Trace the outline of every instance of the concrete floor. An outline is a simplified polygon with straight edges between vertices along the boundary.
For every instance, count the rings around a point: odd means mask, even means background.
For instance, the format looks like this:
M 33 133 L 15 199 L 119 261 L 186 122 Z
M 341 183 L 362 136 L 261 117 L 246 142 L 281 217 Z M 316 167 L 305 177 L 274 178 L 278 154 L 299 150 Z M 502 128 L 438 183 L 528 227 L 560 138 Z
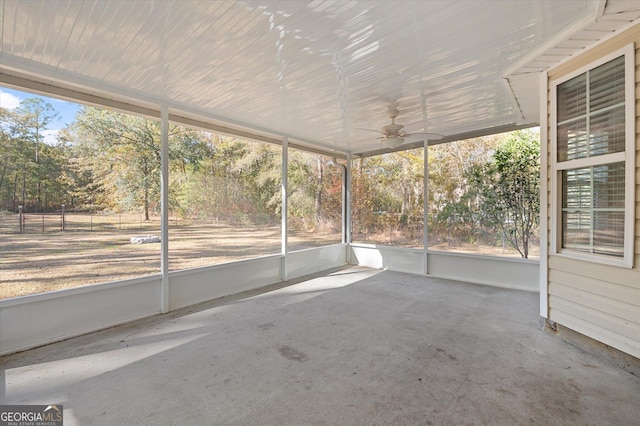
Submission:
M 497 425 L 538 424 L 623 425 L 640 424 L 640 379 L 539 329 L 537 294 L 362 268 L 349 268 L 326 275 L 318 276 L 266 293 L 234 297 L 99 332 L 0 359 L 0 403 L 64 404 L 65 425 L 209 425 L 220 424 L 283 425 L 486 424 Z

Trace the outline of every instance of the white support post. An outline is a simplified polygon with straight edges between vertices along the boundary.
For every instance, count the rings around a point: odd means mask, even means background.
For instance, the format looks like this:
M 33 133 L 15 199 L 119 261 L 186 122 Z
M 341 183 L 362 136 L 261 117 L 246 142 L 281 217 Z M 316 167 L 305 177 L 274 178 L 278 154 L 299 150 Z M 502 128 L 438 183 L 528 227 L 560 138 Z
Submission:
M 344 231 L 343 239 L 343 243 L 350 244 L 351 242 L 351 205 L 352 207 L 351 198 L 351 154 L 347 153 L 346 164 L 344 168 L 343 191 L 343 233 Z
M 288 196 L 287 192 L 288 186 L 288 138 L 283 136 L 282 143 L 282 185 L 281 189 L 282 199 L 281 216 L 282 214 L 281 231 L 281 251 L 282 255 L 281 264 L 281 279 L 285 282 L 288 278 L 287 268 L 288 236 Z
M 424 262 L 424 274 L 428 275 L 429 270 L 428 265 L 428 206 L 429 208 L 428 197 L 429 194 L 428 187 L 429 180 L 428 175 L 429 170 L 428 163 L 428 139 L 425 138 L 424 142 L 423 165 L 424 182 L 423 205 L 423 240 Z
M 540 263 L 539 280 L 540 316 L 546 319 L 548 318 L 548 234 L 549 230 L 548 211 L 548 118 L 548 81 L 547 72 L 542 72 L 540 78 L 540 184 Z
M 168 248 L 169 242 L 169 199 L 168 195 L 169 189 L 168 184 L 169 180 L 168 137 L 168 108 L 162 105 L 161 112 L 161 271 L 162 275 L 161 290 L 161 310 L 163 314 L 169 312 L 169 270 L 168 266 L 169 258 Z
M 349 265 L 351 262 L 351 248 L 350 246 L 352 242 L 352 188 L 351 184 L 352 168 L 352 158 L 350 153 L 347 153 L 345 172 L 345 213 L 343 219 L 345 222 L 344 230 L 345 234 L 344 240 L 347 245 L 347 253 L 346 260 Z

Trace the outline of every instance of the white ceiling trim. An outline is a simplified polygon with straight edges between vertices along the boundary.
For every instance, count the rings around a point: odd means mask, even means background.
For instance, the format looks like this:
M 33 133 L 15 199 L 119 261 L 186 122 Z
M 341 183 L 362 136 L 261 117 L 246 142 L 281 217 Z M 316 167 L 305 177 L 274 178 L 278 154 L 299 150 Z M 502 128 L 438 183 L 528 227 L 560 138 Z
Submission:
M 622 13 L 592 17 L 588 17 L 577 23 L 560 34 L 514 64 L 503 73 L 503 77 L 507 79 L 513 75 L 546 71 L 570 60 L 577 53 L 598 45 L 640 22 L 640 2 L 638 2 L 635 10 Z M 561 55 L 556 52 L 559 50 L 573 53 Z M 603 22 L 611 22 L 610 26 L 603 26 Z M 541 64 L 550 64 L 547 67 Z
M 562 64 L 571 59 L 577 54 L 600 44 L 640 22 L 640 2 L 624 5 L 616 1 L 601 0 L 594 4 L 594 10 L 593 15 L 585 17 L 525 56 L 504 71 L 503 76 L 509 87 L 516 103 L 522 113 L 524 121 L 534 121 L 539 122 L 539 96 L 533 96 L 526 85 L 518 84 L 517 80 L 524 78 L 528 75 L 538 75 Z M 621 6 L 629 8 L 620 10 Z M 531 83 L 536 84 L 532 79 Z
M 578 47 L 572 49 L 573 53 L 582 49 L 586 46 L 585 40 L 575 39 L 576 35 L 581 33 L 596 21 L 594 17 L 586 17 L 565 30 L 552 39 L 542 45 L 538 48 L 522 58 L 504 71 L 503 78 L 507 79 L 515 74 L 538 72 L 542 71 L 542 68 L 532 67 L 530 63 L 537 62 L 546 62 L 552 64 L 558 64 L 564 57 L 558 60 L 556 56 L 548 57 L 548 53 L 557 47 L 561 43 L 567 40 L 576 40 Z

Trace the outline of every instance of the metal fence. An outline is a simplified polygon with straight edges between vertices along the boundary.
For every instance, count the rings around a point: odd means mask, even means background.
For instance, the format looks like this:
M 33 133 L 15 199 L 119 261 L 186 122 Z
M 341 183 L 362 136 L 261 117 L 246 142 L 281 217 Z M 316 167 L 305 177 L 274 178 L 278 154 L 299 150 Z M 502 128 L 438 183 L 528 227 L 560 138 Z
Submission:
M 144 221 L 144 215 L 128 214 L 100 214 L 78 213 L 20 213 L 16 214 L 0 214 L 0 232 L 5 234 L 14 233 L 28 234 L 67 231 L 105 231 L 141 229 L 158 225 L 158 221 Z

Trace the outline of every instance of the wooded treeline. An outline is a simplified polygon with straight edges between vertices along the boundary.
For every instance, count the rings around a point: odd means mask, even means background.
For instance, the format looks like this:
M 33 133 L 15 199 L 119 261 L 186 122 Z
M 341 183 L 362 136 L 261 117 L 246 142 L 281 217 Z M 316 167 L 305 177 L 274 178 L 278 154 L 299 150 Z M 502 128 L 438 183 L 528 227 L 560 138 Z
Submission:
M 26 212 L 57 212 L 64 203 L 66 211 L 101 212 L 141 212 L 147 220 L 154 213 L 159 213 L 160 185 L 160 123 L 149 119 L 88 107 L 82 108 L 73 124 L 59 133 L 56 144 L 45 144 L 43 132 L 56 114 L 51 105 L 38 99 L 23 101 L 21 108 L 13 110 L 2 109 L 2 142 L 0 146 L 0 211 L 16 212 L 20 204 Z M 169 125 L 169 194 L 171 214 L 185 218 L 278 223 L 281 212 L 281 147 Z M 342 190 L 342 169 L 326 157 L 290 149 L 289 158 L 289 214 L 300 224 L 312 229 L 317 223 L 341 222 Z
M 453 247 L 461 245 L 497 246 L 503 239 L 523 257 L 528 258 L 530 243 L 538 238 L 539 212 L 539 134 L 532 130 L 524 130 L 503 134 L 437 145 L 429 147 L 428 213 L 429 245 Z M 423 217 L 424 193 L 423 148 L 356 160 L 352 168 L 353 190 L 354 241 L 359 241 L 421 247 L 423 240 Z M 381 229 L 388 230 L 386 234 L 379 233 Z
M 56 114 L 52 106 L 40 99 L 27 99 L 16 110 L 0 109 L 1 127 L 0 160 L 0 211 L 15 212 L 20 204 L 26 212 L 56 212 L 64 204 L 67 211 L 143 213 L 146 219 L 159 211 L 160 183 L 160 122 L 90 107 L 82 107 L 72 124 L 58 134 L 57 143 L 44 143 L 44 133 Z M 470 242 L 501 233 L 526 257 L 529 239 L 535 234 L 538 221 L 539 146 L 534 131 L 520 131 L 509 134 L 439 145 L 429 149 L 429 219 L 430 239 L 436 242 L 444 236 Z M 252 223 L 278 223 L 281 212 L 281 147 L 169 125 L 169 194 L 171 214 L 178 217 Z M 423 149 L 417 149 L 355 160 L 352 166 L 352 209 L 354 234 L 369 239 L 390 229 L 398 230 L 407 240 L 420 242 L 423 225 Z M 305 230 L 328 229 L 339 230 L 341 222 L 343 168 L 327 157 L 290 149 L 289 158 L 289 215 L 292 228 Z

